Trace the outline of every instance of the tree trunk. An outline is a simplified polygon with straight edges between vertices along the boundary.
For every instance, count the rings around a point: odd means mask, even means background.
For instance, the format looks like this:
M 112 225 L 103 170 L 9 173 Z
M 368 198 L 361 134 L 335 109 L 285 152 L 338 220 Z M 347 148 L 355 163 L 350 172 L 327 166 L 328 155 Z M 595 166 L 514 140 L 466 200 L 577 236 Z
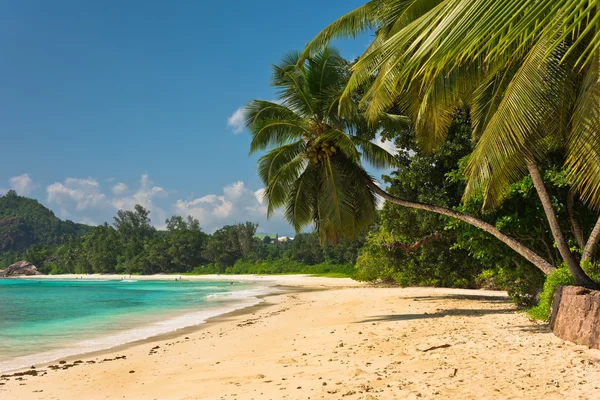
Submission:
M 550 228 L 559 251 L 564 262 L 566 263 L 567 267 L 573 276 L 577 284 L 587 287 L 595 289 L 600 287 L 590 278 L 576 261 L 571 252 L 565 239 L 561 229 L 554 209 L 551 202 L 549 195 L 543 182 L 542 176 L 537 166 L 534 162 L 528 161 L 527 166 L 533 182 L 544 209 Z
M 410 208 L 428 211 L 454 218 L 469 224 L 489 233 L 504 243 L 537 267 L 546 274 L 550 274 L 556 268 L 549 263 L 533 251 L 516 240 L 504 234 L 494 226 L 481 220 L 466 214 L 442 207 L 404 200 L 391 195 L 383 190 L 374 182 L 369 177 L 365 177 L 365 181 L 372 190 L 380 196 L 391 203 Z
M 568 194 L 567 199 L 566 206 L 570 222 L 571 222 L 572 230 L 580 249 L 584 249 L 586 243 L 584 237 L 583 232 L 575 216 L 574 208 L 575 196 L 575 191 L 571 189 Z
M 411 252 L 415 251 L 422 246 L 432 241 L 437 240 L 443 236 L 439 232 L 434 232 L 434 233 L 423 237 L 411 245 L 407 245 L 407 244 L 395 241 L 391 243 L 385 245 L 390 251 L 399 248 L 406 252 Z
M 582 256 L 582 261 L 590 260 L 593 255 L 599 240 L 600 240 L 600 217 L 599 217 L 588 239 L 588 241 L 585 245 Z

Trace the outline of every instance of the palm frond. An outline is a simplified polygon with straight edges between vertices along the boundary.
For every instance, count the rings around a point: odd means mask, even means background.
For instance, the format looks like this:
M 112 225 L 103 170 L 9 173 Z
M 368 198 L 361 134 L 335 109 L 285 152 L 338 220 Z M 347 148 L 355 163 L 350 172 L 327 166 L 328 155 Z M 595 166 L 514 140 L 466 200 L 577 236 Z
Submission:
M 490 119 L 469 159 L 467 170 L 468 180 L 465 192 L 465 199 L 485 186 L 486 193 L 494 194 L 498 201 L 507 183 L 517 181 L 527 174 L 525 159 L 535 160 L 543 158 L 546 148 L 534 145 L 542 140 L 544 133 L 540 129 L 544 121 L 552 118 L 558 107 L 558 99 L 567 79 L 568 71 L 560 62 L 566 47 L 555 50 L 553 59 L 546 59 L 548 42 L 542 40 L 533 47 L 521 66 L 510 81 L 494 114 Z M 490 196 L 487 201 L 495 201 Z M 483 207 L 488 207 L 491 203 L 486 203 Z
M 281 63 L 272 67 L 273 71 L 271 79 L 271 85 L 277 89 L 278 98 L 284 106 L 299 114 L 313 114 L 315 110 L 313 102 L 314 101 L 306 84 L 306 78 L 303 64 L 298 68 L 299 58 L 299 52 L 293 52 L 286 55 Z
M 567 156 L 566 163 L 570 180 L 580 193 L 582 199 L 595 208 L 600 208 L 600 84 L 600 60 L 598 55 L 595 60 L 588 65 L 575 104 L 572 128 L 568 133 L 566 144 L 566 152 Z
M 352 141 L 362 150 L 361 157 L 368 163 L 375 168 L 384 169 L 398 167 L 399 164 L 395 157 L 386 150 L 382 148 L 373 142 L 356 137 L 352 137 Z
M 299 154 L 276 171 L 272 175 L 265 188 L 264 196 L 267 201 L 267 217 L 269 218 L 273 215 L 274 211 L 285 204 L 288 198 L 288 195 L 292 186 L 298 179 L 306 168 L 308 162 L 302 154 Z
M 318 191 L 317 166 L 309 165 L 299 177 L 291 186 L 287 196 L 285 214 L 285 218 L 294 228 L 297 234 L 304 228 L 313 224 L 316 218 L 316 214 L 315 206 L 318 200 Z
M 288 142 L 301 138 L 306 132 L 303 119 L 287 108 L 278 104 L 261 100 L 252 100 L 245 108 L 244 112 L 246 121 L 246 125 L 252 136 L 252 141 L 250 147 L 250 153 L 266 149 L 272 146 L 288 144 Z
M 300 155 L 304 154 L 306 147 L 305 143 L 302 141 L 297 141 L 297 142 L 285 145 L 282 145 L 272 150 L 259 158 L 258 163 L 258 174 L 265 185 L 268 185 L 278 171 L 290 162 Z
M 332 39 L 346 37 L 355 37 L 359 34 L 373 28 L 377 25 L 377 16 L 376 9 L 378 0 L 373 0 L 360 7 L 348 13 L 331 24 L 320 32 L 312 41 L 308 43 L 301 55 L 300 60 L 315 56 L 324 48 L 328 46 Z

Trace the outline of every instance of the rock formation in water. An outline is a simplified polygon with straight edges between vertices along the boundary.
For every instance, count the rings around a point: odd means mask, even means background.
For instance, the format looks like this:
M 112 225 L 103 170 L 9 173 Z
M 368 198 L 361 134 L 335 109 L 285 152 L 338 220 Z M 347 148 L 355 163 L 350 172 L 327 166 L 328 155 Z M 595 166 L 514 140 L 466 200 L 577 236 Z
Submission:
M 41 273 L 37 270 L 36 266 L 31 263 L 27 261 L 20 261 L 11 265 L 5 269 L 0 271 L 0 277 L 23 276 L 23 275 L 27 276 L 34 275 L 41 275 Z

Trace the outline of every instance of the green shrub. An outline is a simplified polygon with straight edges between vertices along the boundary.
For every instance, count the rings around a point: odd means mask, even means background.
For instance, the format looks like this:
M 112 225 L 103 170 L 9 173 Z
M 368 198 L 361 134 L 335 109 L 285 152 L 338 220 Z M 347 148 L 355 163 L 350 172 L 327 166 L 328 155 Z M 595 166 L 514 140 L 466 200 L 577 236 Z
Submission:
M 544 284 L 542 293 L 541 293 L 538 305 L 535 306 L 528 310 L 528 315 L 534 319 L 547 321 L 550 315 L 552 303 L 555 291 L 558 287 L 576 284 L 574 279 L 566 267 L 561 267 L 556 270 L 549 275 L 548 275 Z
M 183 273 L 183 275 L 201 275 L 218 274 L 222 272 L 222 268 L 220 265 L 216 264 L 207 264 L 207 265 L 195 267 L 191 272 L 187 273 Z
M 50 262 L 46 264 L 45 263 L 43 271 L 42 269 L 41 272 L 43 273 L 47 273 L 51 275 L 67 274 L 70 272 L 62 263 L 54 262 Z
M 545 275 L 535 267 L 527 263 L 523 263 L 517 265 L 513 264 L 505 267 L 499 266 L 492 269 L 487 269 L 478 274 L 475 280 L 477 287 L 485 289 L 496 290 L 506 290 L 508 294 L 512 299 L 516 306 L 521 307 L 530 307 L 536 304 L 538 300 L 538 296 L 544 284 Z
M 353 264 L 349 263 L 343 264 L 336 264 L 325 262 L 319 264 L 313 265 L 306 265 L 301 269 L 301 273 L 321 276 L 334 277 L 354 277 L 355 273 L 355 269 Z
M 391 241 L 391 236 L 385 232 L 380 228 L 378 232 L 373 232 L 368 235 L 366 244 L 359 252 L 356 263 L 354 279 L 367 282 L 380 281 L 391 283 L 394 282 L 395 269 L 391 259 L 388 253 L 384 248 L 384 244 Z
M 307 274 L 334 277 L 352 277 L 354 274 L 354 268 L 352 264 L 334 264 L 326 262 L 314 265 L 308 265 L 297 261 L 285 259 L 278 259 L 271 261 L 261 261 L 239 260 L 232 266 L 225 269 L 217 264 L 211 264 L 197 267 L 188 275 L 193 275 L 216 274 L 220 273 L 229 274 L 251 274 L 266 275 L 289 274 Z

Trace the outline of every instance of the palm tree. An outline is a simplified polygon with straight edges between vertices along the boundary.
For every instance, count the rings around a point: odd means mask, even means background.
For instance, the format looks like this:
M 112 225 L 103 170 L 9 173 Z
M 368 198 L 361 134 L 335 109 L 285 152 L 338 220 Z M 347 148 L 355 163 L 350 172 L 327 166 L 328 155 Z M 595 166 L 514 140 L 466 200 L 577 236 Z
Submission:
M 547 274 L 556 268 L 523 244 L 499 231 L 496 227 L 469 215 L 445 208 L 396 198 L 383 191 L 363 168 L 361 161 L 365 160 L 378 168 L 393 166 L 396 162 L 391 155 L 370 141 L 378 130 L 395 130 L 407 127 L 406 117 L 382 113 L 369 125 L 365 115 L 357 110 L 358 95 L 353 95 L 353 105 L 342 116 L 337 112 L 339 100 L 348 80 L 348 63 L 329 47 L 300 63 L 299 54 L 288 55 L 281 65 L 274 67 L 272 83 L 280 91 L 277 102 L 254 100 L 245 109 L 247 127 L 252 135 L 250 153 L 270 149 L 258 161 L 259 174 L 264 183 L 269 217 L 278 207 L 285 207 L 285 218 L 298 230 L 314 223 L 324 241 L 336 242 L 342 235 L 351 237 L 372 223 L 375 216 L 375 193 L 391 202 L 404 206 L 433 212 L 455 218 L 484 230 L 502 241 Z
M 362 98 L 362 105 L 371 119 L 392 106 L 400 104 L 412 115 L 421 144 L 433 149 L 445 138 L 451 108 L 466 104 L 472 107 L 474 133 L 477 143 L 467 170 L 468 180 L 465 198 L 483 190 L 486 207 L 492 208 L 501 202 L 507 186 L 527 174 L 531 175 L 562 258 L 579 284 L 595 286 L 571 253 L 537 166 L 552 150 L 561 149 L 565 155 L 565 165 L 573 188 L 588 205 L 597 208 L 600 204 L 600 16 L 597 2 L 584 0 L 409 0 L 403 1 L 373 0 L 336 21 L 320 33 L 306 48 L 303 57 L 310 55 L 334 37 L 351 36 L 369 28 L 376 30 L 376 38 L 352 70 L 352 75 L 340 103 L 340 110 L 352 105 L 352 92 L 369 80 L 374 82 Z M 579 234 L 579 242 L 583 252 L 582 261 L 589 259 L 600 238 L 600 218 L 587 242 Z M 574 232 L 578 233 L 575 219 L 571 216 Z
M 395 158 L 383 149 L 371 142 L 378 130 L 394 129 L 407 126 L 408 121 L 404 117 L 382 114 L 376 124 L 369 125 L 363 115 L 354 110 L 342 118 L 337 112 L 339 99 L 347 83 L 349 64 L 335 49 L 326 48 L 298 66 L 300 53 L 289 53 L 279 65 L 273 66 L 272 85 L 278 89 L 278 101 L 253 100 L 245 108 L 246 124 L 252 135 L 250 153 L 270 149 L 258 161 L 258 172 L 265 185 L 264 195 L 267 200 L 269 217 L 278 208 L 285 207 L 285 217 L 298 233 L 303 227 L 314 225 L 324 242 L 337 243 L 342 236 L 354 237 L 374 222 L 376 215 L 376 199 L 373 189 L 363 183 L 365 178 L 372 180 L 363 167 L 362 160 L 377 168 L 387 168 L 395 165 Z

